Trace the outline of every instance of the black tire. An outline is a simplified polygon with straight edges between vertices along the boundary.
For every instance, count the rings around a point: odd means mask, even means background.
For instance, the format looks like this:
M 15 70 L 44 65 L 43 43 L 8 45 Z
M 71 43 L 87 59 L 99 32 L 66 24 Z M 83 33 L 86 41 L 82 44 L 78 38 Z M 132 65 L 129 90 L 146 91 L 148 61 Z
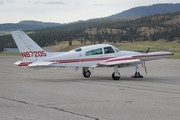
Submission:
M 141 76 L 139 72 L 135 72 L 135 77 L 138 78 Z
M 119 80 L 120 78 L 120 76 L 116 76 L 115 77 L 115 72 L 113 72 L 112 75 L 112 79 L 115 80 Z M 118 74 L 120 75 L 120 73 Z
M 141 73 L 139 72 L 135 72 L 134 78 L 143 78 L 143 76 L 139 74 Z
M 143 76 L 141 74 L 139 78 L 143 78 Z
M 83 74 L 84 77 L 86 78 L 90 77 L 91 73 L 89 70 L 87 72 L 86 70 Z

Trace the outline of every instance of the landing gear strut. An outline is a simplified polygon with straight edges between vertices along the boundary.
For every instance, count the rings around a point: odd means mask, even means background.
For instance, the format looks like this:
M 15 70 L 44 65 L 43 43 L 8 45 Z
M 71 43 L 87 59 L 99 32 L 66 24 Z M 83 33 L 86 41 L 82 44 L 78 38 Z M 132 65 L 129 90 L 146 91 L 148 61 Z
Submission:
M 112 74 L 112 79 L 115 80 L 119 80 L 120 78 L 120 74 L 118 68 L 118 66 L 114 66 L 114 72 Z
M 131 76 L 131 78 L 143 78 L 143 76 L 139 74 L 141 73 L 137 70 L 139 70 L 137 64 L 135 67 L 135 71 L 136 71 L 134 75 Z
M 82 69 L 82 73 L 85 78 L 86 78 L 90 77 L 91 73 L 88 69 L 88 67 L 83 67 Z

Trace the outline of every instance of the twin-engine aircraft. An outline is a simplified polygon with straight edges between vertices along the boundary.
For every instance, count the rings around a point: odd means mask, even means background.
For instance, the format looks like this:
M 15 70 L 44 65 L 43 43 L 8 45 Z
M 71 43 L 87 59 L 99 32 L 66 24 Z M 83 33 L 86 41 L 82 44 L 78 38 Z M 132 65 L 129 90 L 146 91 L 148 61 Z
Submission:
M 90 77 L 91 73 L 91 68 L 102 67 L 114 67 L 114 71 L 112 74 L 112 79 L 115 80 L 119 80 L 120 78 L 119 68 L 133 66 L 135 66 L 135 72 L 133 76 L 131 77 L 137 78 L 141 78 L 143 77 L 138 70 L 138 65 L 142 63 L 144 67 L 147 74 L 147 72 L 145 62 L 146 61 L 154 60 L 168 57 L 173 55 L 173 53 L 171 52 L 149 52 L 149 50 L 147 50 L 147 52 L 143 54 L 138 52 L 130 51 L 121 51 L 117 48 L 114 46 L 107 44 L 99 44 L 82 47 L 77 48 L 68 52 L 47 52 L 44 50 L 38 45 L 26 34 L 22 31 L 12 31 L 11 33 L 19 50 L 22 57 L 22 60 L 15 63 L 16 65 L 35 69 L 54 67 L 75 67 L 75 70 L 78 70 L 78 68 L 82 68 L 82 72 L 83 76 L 87 78 Z

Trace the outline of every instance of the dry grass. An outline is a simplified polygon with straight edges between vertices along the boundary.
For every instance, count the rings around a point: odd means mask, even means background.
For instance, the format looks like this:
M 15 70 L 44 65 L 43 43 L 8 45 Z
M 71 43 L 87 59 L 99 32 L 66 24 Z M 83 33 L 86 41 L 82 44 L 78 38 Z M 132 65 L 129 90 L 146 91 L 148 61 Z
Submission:
M 106 42 L 105 43 L 114 45 L 115 46 L 119 49 L 122 50 L 128 50 L 144 52 L 150 47 L 151 48 L 150 51 L 170 51 L 175 53 L 175 55 L 171 58 L 179 58 L 180 60 L 180 43 L 177 42 L 180 41 L 180 40 L 177 40 L 172 42 L 168 42 L 164 40 L 160 40 L 155 42 L 150 41 L 142 42 L 132 42 L 134 43 L 129 42 L 125 42 L 125 41 L 121 43 L 114 43 L 116 44 L 112 43 Z M 70 46 L 69 46 L 68 42 L 63 42 L 57 45 L 52 46 L 48 47 L 50 48 L 54 51 L 56 52 L 59 51 L 68 51 L 78 47 L 90 45 L 92 44 L 89 41 L 85 43 L 87 44 L 81 44 L 80 41 L 73 41 L 72 44 L 74 45 Z
M 167 21 L 163 24 L 175 24 L 180 23 L 180 15 L 178 15 L 173 18 L 172 19 L 172 20 Z
M 150 50 L 151 52 L 156 51 L 170 51 L 174 53 L 175 55 L 170 58 L 173 58 L 180 59 L 180 44 L 179 42 L 180 40 L 177 40 L 172 42 L 168 42 L 164 40 L 160 40 L 155 42 L 150 41 L 142 42 L 132 42 L 134 43 L 123 41 L 125 42 L 119 43 L 115 43 L 104 42 L 107 44 L 111 44 L 115 46 L 120 50 L 128 50 L 144 52 L 150 47 L 151 48 Z M 69 46 L 69 43 L 67 41 L 59 43 L 59 44 L 52 46 L 46 47 L 52 49 L 52 51 L 57 52 L 61 52 L 68 51 L 74 49 L 78 47 L 90 45 L 92 44 L 89 41 L 85 44 L 81 44 L 80 41 L 75 40 L 75 41 L 72 42 L 72 46 Z M 8 56 L 15 55 L 20 55 L 16 53 L 14 54 L 4 53 L 0 53 L 0 55 L 10 55 Z

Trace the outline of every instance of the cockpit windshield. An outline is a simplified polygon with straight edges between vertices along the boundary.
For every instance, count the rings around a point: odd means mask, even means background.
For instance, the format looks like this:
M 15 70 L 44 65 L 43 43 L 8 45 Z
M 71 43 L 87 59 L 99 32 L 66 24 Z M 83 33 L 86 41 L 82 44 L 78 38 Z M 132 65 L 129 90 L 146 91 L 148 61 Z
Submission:
M 104 47 L 104 53 L 107 54 L 111 53 L 115 53 L 115 52 L 111 46 L 107 46 L 109 47 Z
M 117 52 L 121 52 L 120 51 L 119 49 L 115 47 L 115 51 Z

